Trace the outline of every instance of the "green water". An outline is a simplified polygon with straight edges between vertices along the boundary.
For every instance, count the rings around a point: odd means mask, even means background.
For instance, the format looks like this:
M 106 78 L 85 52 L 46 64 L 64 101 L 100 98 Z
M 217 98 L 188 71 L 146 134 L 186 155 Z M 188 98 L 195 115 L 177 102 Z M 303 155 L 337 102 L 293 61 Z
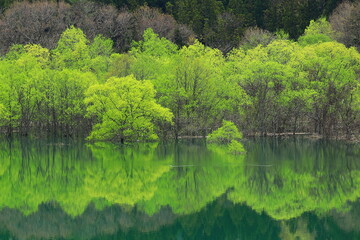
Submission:
M 67 140 L 46 141 L 33 139 L 0 140 L 0 239 L 172 239 L 176 240 L 187 239 L 260 239 L 310 240 L 315 239 L 360 239 L 360 145 L 331 141 L 287 138 L 250 140 L 244 142 L 248 154 L 235 156 L 227 153 L 226 147 L 206 144 L 201 140 L 175 143 L 145 143 L 121 146 L 107 143 L 87 144 L 81 141 Z

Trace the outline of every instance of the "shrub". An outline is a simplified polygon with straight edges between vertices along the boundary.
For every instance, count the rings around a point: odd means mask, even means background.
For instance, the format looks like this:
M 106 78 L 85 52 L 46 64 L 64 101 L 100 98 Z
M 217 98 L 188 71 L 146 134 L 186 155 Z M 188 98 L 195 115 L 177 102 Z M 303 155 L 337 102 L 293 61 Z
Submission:
M 222 143 L 229 143 L 233 140 L 240 139 L 242 139 L 242 133 L 240 132 L 239 131 L 234 123 L 230 121 L 227 121 L 223 120 L 222 126 L 208 135 L 208 140 L 209 142 Z

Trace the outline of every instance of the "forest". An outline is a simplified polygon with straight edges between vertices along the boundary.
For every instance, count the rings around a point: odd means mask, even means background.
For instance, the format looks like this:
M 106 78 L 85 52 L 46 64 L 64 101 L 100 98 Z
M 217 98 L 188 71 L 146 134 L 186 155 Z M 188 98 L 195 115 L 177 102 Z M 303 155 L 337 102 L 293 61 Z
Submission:
M 132 40 L 139 41 L 145 28 L 151 28 L 161 37 L 165 37 L 180 46 L 189 44 L 193 38 L 197 38 L 202 43 L 213 48 L 217 48 L 226 53 L 241 43 L 250 39 L 263 43 L 272 40 L 277 32 L 286 32 L 291 39 L 295 40 L 303 34 L 310 21 L 324 16 L 331 21 L 335 30 L 342 33 L 337 40 L 347 45 L 354 45 L 359 46 L 359 29 L 357 25 L 360 8 L 358 3 L 350 3 L 355 1 L 333 0 L 222 0 L 104 0 L 88 1 L 84 0 L 50 1 L 26 1 L 0 0 L 0 52 L 7 49 L 14 43 L 20 44 L 35 43 L 47 48 L 54 48 L 62 32 L 68 27 L 73 25 L 82 29 L 88 37 L 92 39 L 99 34 L 112 39 L 114 43 L 114 49 L 118 52 L 126 52 L 130 49 Z
M 360 53 L 360 30 L 357 26 L 360 9 L 360 3 L 333 1 L 234 1 L 197 0 L 175 1 L 112 1 L 102 3 L 96 2 L 19 2 L 12 4 L 1 0 L 2 13 L 0 19 L 0 124 L 2 132 L 6 134 L 34 135 L 85 136 L 90 140 L 119 140 L 123 141 L 154 140 L 160 138 L 177 138 L 183 136 L 206 136 L 219 127 L 225 120 L 233 122 L 246 135 L 267 135 L 281 133 L 314 133 L 327 137 L 359 137 L 360 121 Z

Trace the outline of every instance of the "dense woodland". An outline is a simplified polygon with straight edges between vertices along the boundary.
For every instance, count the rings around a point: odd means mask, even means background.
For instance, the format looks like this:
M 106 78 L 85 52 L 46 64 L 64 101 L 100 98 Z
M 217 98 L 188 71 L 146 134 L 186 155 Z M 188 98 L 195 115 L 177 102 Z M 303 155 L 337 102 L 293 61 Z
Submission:
M 360 45 L 360 29 L 358 23 L 360 4 L 347 2 L 341 4 L 333 11 L 339 1 L 280 1 L 264 1 L 248 3 L 239 1 L 210 1 L 200 4 L 195 0 L 188 1 L 148 2 L 145 7 L 143 2 L 111 2 L 115 5 L 101 5 L 91 2 L 37 2 L 1 3 L 5 7 L 0 19 L 0 49 L 3 54 L 0 61 L 0 122 L 3 131 L 9 135 L 17 131 L 20 135 L 39 134 L 55 134 L 68 136 L 85 135 L 94 140 L 119 140 L 123 141 L 152 140 L 159 137 L 206 136 L 221 125 L 223 120 L 233 121 L 246 135 L 257 134 L 264 135 L 287 132 L 305 132 L 316 133 L 329 137 L 345 136 L 349 137 L 358 135 L 360 127 L 360 55 L 357 49 Z M 329 16 L 327 21 L 325 17 L 309 22 L 321 15 Z
M 19 2 L 11 0 L 0 0 L 0 42 L 0 51 L 6 51 L 13 43 L 22 44 L 32 43 L 40 44 L 44 47 L 53 48 L 58 40 L 62 32 L 71 25 L 81 28 L 91 40 L 99 33 L 113 40 L 116 51 L 126 52 L 130 49 L 132 40 L 139 41 L 145 29 L 150 27 L 161 37 L 165 37 L 180 46 L 191 43 L 195 36 L 202 43 L 213 48 L 217 48 L 226 53 L 243 42 L 251 40 L 260 43 L 266 43 L 285 32 L 290 38 L 295 40 L 303 34 L 310 21 L 322 17 L 330 18 L 336 30 L 347 33 L 343 36 L 338 36 L 343 43 L 359 45 L 359 29 L 357 25 L 359 14 L 359 4 L 337 0 L 227 0 L 103 0 L 91 2 L 82 0 L 54 1 L 41 1 Z

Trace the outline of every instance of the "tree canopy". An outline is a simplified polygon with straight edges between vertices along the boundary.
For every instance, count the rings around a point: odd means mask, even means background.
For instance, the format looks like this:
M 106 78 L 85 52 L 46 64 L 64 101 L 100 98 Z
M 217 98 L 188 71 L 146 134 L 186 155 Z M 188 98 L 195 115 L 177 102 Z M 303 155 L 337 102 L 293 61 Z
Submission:
M 94 85 L 89 88 L 86 94 L 85 102 L 90 105 L 87 108 L 89 116 L 96 116 L 100 122 L 94 125 L 89 139 L 102 140 L 120 139 L 123 143 L 125 139 L 136 140 L 155 140 L 158 138 L 155 132 L 155 127 L 154 122 L 158 121 L 162 121 L 171 123 L 173 115 L 169 110 L 156 103 L 155 98 L 155 91 L 151 82 L 146 80 L 140 81 L 136 80 L 133 76 L 118 78 L 114 77 L 110 78 L 103 84 Z
M 0 96 L 0 126 L 8 135 L 18 131 L 21 135 L 38 134 L 59 134 L 65 136 L 89 136 L 89 139 L 131 141 L 156 139 L 160 137 L 206 136 L 220 127 L 224 119 L 232 122 L 244 135 L 295 134 L 299 132 L 315 133 L 328 137 L 357 137 L 360 128 L 359 87 L 360 53 L 354 48 L 349 48 L 335 40 L 334 32 L 325 18 L 312 22 L 297 43 L 282 37 L 281 32 L 270 40 L 257 45 L 245 44 L 224 56 L 220 50 L 209 47 L 196 40 L 191 45 L 180 47 L 149 29 L 145 30 L 142 40 L 133 43 L 129 52 L 120 54 L 113 52 L 111 39 L 98 35 L 92 40 L 88 39 L 81 29 L 71 26 L 62 35 L 54 49 L 48 49 L 35 44 L 15 45 L 0 60 L 1 91 Z

